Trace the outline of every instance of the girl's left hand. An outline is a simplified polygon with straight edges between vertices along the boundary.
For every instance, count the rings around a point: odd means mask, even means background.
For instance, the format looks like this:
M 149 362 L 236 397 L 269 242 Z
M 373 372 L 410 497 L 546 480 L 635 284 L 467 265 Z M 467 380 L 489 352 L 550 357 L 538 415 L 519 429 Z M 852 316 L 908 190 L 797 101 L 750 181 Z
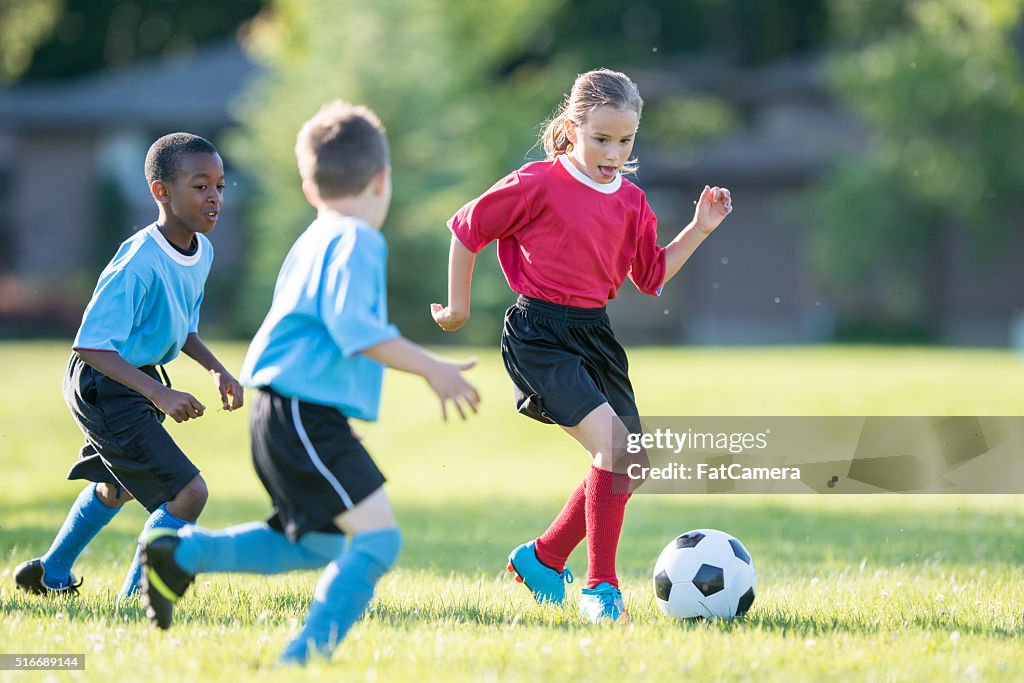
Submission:
M 725 188 L 705 186 L 697 203 L 694 216 L 694 222 L 698 229 L 706 235 L 715 230 L 718 226 L 732 211 L 732 201 L 730 189 Z
M 467 322 L 469 316 L 455 311 L 449 307 L 445 307 L 438 303 L 433 303 L 430 308 L 433 319 L 445 332 L 452 332 L 458 330 Z

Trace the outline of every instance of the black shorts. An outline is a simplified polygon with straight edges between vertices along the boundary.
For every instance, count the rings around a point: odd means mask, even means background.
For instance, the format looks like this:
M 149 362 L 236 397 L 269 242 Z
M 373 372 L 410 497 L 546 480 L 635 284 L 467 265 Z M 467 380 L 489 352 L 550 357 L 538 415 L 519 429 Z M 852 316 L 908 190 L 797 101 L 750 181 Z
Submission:
M 69 472 L 67 478 L 106 483 L 122 487 L 151 512 L 170 500 L 199 474 L 199 470 L 176 444 L 162 425 L 165 416 L 149 399 L 91 367 L 73 351 L 63 382 L 64 397 L 76 422 L 86 437 L 86 443 L 81 449 L 79 459 Z M 161 377 L 153 366 L 143 366 L 140 370 L 159 382 Z
M 386 480 L 369 454 L 353 433 L 346 418 L 337 408 L 308 402 L 280 394 L 269 388 L 264 387 L 257 390 L 250 402 L 250 421 L 252 456 L 255 468 L 274 505 L 274 513 L 267 522 L 274 528 L 283 532 L 294 542 L 310 531 L 336 533 L 340 531 L 333 522 L 335 517 L 362 501 L 381 487 Z
M 521 296 L 506 313 L 501 341 L 502 359 L 514 385 L 517 411 L 534 419 L 567 427 L 577 425 L 588 413 L 607 401 L 615 413 L 624 419 L 639 415 L 628 373 L 628 361 L 624 350 L 616 340 L 604 308 L 588 309 L 560 305 Z

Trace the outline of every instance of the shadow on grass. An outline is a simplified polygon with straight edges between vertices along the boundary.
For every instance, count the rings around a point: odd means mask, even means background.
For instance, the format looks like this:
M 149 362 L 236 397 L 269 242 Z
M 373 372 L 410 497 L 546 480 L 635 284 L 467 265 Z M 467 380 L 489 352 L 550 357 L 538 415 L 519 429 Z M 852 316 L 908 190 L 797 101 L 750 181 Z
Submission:
M 73 499 L 53 500 L 48 499 L 15 506 L 0 503 L 0 572 L 8 562 L 12 567 L 23 560 L 39 556 L 46 552 L 62 524 Z M 130 561 L 132 552 L 123 549 L 133 547 L 149 513 L 136 502 L 130 500 L 110 525 L 102 530 L 89 545 L 90 559 L 100 557 L 112 562 L 116 561 L 127 553 Z M 269 504 L 246 499 L 209 503 L 200 520 L 200 524 L 212 528 L 221 528 L 246 520 L 261 520 L 268 516 Z M 19 517 L 34 520 L 47 519 L 51 524 L 44 525 L 36 523 L 12 525 L 10 519 Z
M 867 618 L 829 613 L 816 617 L 758 611 L 756 607 L 748 616 L 733 620 L 669 620 L 656 613 L 635 615 L 632 623 L 639 627 L 677 630 L 681 633 L 711 631 L 724 633 L 765 632 L 798 638 L 825 637 L 839 632 L 868 636 L 883 633 L 918 631 L 922 633 L 936 632 L 1003 640 L 1019 640 L 1024 633 L 1024 628 L 982 624 L 921 615 L 904 619 L 882 616 Z M 571 632 L 595 628 L 575 613 L 572 603 L 563 607 L 531 605 L 519 602 L 495 605 L 482 602 L 433 600 L 415 604 L 395 603 L 384 593 L 372 606 L 367 619 L 393 627 L 414 628 L 426 624 L 447 628 L 460 625 L 510 629 L 536 627 Z M 208 601 L 214 597 L 195 594 L 186 597 L 176 613 L 175 627 L 236 625 L 270 627 L 286 624 L 305 615 L 311 597 L 312 581 L 309 591 L 284 590 L 272 600 L 261 594 L 257 604 L 242 589 L 227 603 L 212 608 Z M 72 597 L 41 598 L 21 595 L 10 598 L 0 597 L 0 614 L 26 613 L 36 618 L 60 619 L 69 624 L 79 621 L 109 625 L 149 625 L 143 610 L 137 603 L 118 609 L 113 608 L 112 599 Z
M 871 507 L 872 498 L 864 498 L 864 508 L 854 513 L 848 508 L 809 511 L 775 502 L 759 506 L 730 506 L 728 497 L 696 496 L 691 498 L 651 497 L 628 507 L 618 553 L 620 574 L 627 578 L 647 577 L 659 552 L 674 536 L 694 528 L 720 528 L 743 540 L 762 576 L 810 577 L 847 568 L 873 571 L 889 567 L 939 567 L 1019 565 L 1024 564 L 1024 521 L 1001 512 L 961 511 L 952 502 L 949 510 L 895 511 Z M 484 504 L 448 503 L 441 499 L 431 505 L 395 503 L 396 511 L 403 531 L 404 545 L 400 559 L 401 567 L 442 573 L 472 574 L 502 570 L 512 548 L 541 534 L 561 506 L 518 501 L 512 498 L 491 500 Z M 26 558 L 45 552 L 62 522 L 69 502 L 40 501 L 14 509 L 0 504 L 0 570 L 21 560 L 10 555 L 13 548 Z M 199 523 L 213 529 L 268 517 L 269 503 L 257 500 L 221 498 L 210 502 Z M 135 541 L 137 532 L 117 524 L 102 531 L 90 546 L 92 557 L 120 557 Z M 585 543 L 581 543 L 568 564 L 581 575 L 586 567 Z M 51 524 L 8 525 L 14 515 L 34 520 L 47 519 Z M 146 513 L 140 508 L 134 511 L 141 529 Z
M 715 628 L 724 632 L 743 631 L 752 629 L 789 634 L 800 637 L 821 636 L 842 632 L 870 635 L 887 632 L 906 632 L 910 631 L 951 633 L 955 631 L 961 635 L 971 635 L 988 638 L 1009 639 L 1019 639 L 1024 633 L 1023 626 L 1010 627 L 958 620 L 940 615 L 917 615 L 905 618 L 894 617 L 881 614 L 870 617 L 849 616 L 835 613 L 825 613 L 817 617 L 809 617 L 793 614 L 783 615 L 759 612 L 756 607 L 744 618 L 731 621 L 720 621 L 704 622 L 709 628 Z
M 729 504 L 729 498 L 703 496 L 684 499 L 646 499 L 628 509 L 619 556 L 619 575 L 626 581 L 646 582 L 658 552 L 676 534 L 699 527 L 721 528 L 741 538 L 755 559 L 763 585 L 778 576 L 793 580 L 862 571 L 866 563 L 870 573 L 899 568 L 910 573 L 955 574 L 965 582 L 979 577 L 969 572 L 976 562 L 982 569 L 1024 565 L 1024 524 L 1002 512 L 960 511 L 953 500 L 948 510 L 894 511 L 875 508 L 867 497 L 863 509 L 805 510 L 778 502 L 755 507 Z M 541 533 L 559 507 L 500 498 L 483 504 L 396 504 L 405 542 L 399 562 L 401 569 L 467 577 L 502 575 L 509 550 Z M 0 579 L 7 583 L 0 595 L 0 610 L 5 614 L 27 611 L 37 615 L 125 623 L 145 622 L 141 607 L 114 610 L 111 596 L 96 595 L 42 600 L 14 593 L 10 572 L 15 564 L 47 549 L 70 502 L 41 501 L 15 509 L 0 505 Z M 725 631 L 755 629 L 808 636 L 838 631 L 864 633 L 905 629 L 932 630 L 999 638 L 1020 638 L 1024 628 L 972 621 L 970 615 L 916 614 L 861 614 L 821 609 L 814 615 L 757 609 L 746 618 L 731 622 L 677 623 L 678 629 L 711 628 Z M 390 601 L 384 595 L 370 618 L 396 625 L 441 622 L 500 627 L 515 624 L 571 629 L 581 626 L 576 615 L 557 608 L 523 607 L 520 603 L 494 604 L 490 596 L 446 602 L 440 597 L 414 605 Z M 272 623 L 304 613 L 313 586 L 291 590 L 251 603 L 244 589 L 220 607 L 204 605 L 202 597 L 182 615 L 187 622 L 222 624 L 232 621 Z M 201 522 L 212 529 L 265 517 L 270 505 L 251 499 L 220 499 L 212 501 Z M 129 562 L 136 532 L 113 528 L 102 531 L 80 564 Z M 579 547 L 569 562 L 583 581 L 586 564 L 585 549 Z M 52 521 L 52 526 L 30 525 L 9 526 L 5 521 L 15 517 Z M 666 623 L 655 610 L 643 623 Z
M 619 547 L 620 576 L 646 578 L 663 546 L 679 534 L 694 528 L 718 528 L 729 532 L 744 541 L 762 575 L 811 576 L 843 566 L 858 570 L 863 561 L 871 572 L 881 567 L 951 565 L 1019 565 L 1024 563 L 1024 521 L 1016 520 L 1008 527 L 1006 514 L 995 513 L 928 510 L 919 514 L 872 509 L 867 499 L 863 510 L 852 514 L 848 508 L 810 512 L 780 504 L 751 507 L 731 507 L 727 498 L 703 496 L 665 504 L 657 502 L 629 506 Z M 397 506 L 405 541 L 401 562 L 405 567 L 429 569 L 441 573 L 501 570 L 511 549 L 541 534 L 559 508 L 507 500 L 496 500 L 485 506 Z M 585 543 L 578 548 L 568 564 L 582 574 L 586 564 Z
M 799 637 L 824 636 L 841 632 L 862 635 L 913 630 L 924 632 L 940 632 L 1000 639 L 1019 639 L 1024 633 L 1024 629 L 974 623 L 958 623 L 924 617 L 916 617 L 908 620 L 874 619 L 828 615 L 813 617 L 798 615 L 775 615 L 759 613 L 756 608 L 747 616 L 731 620 L 670 620 L 657 612 L 645 613 L 642 609 L 630 622 L 637 627 L 655 627 L 659 629 L 676 629 L 681 632 L 712 631 L 725 633 L 759 631 Z M 531 606 L 518 610 L 511 607 L 492 607 L 471 603 L 454 603 L 449 605 L 404 605 L 386 604 L 375 611 L 371 618 L 391 626 L 408 627 L 424 623 L 449 625 L 454 624 L 468 624 L 493 627 L 542 627 L 568 631 L 585 630 L 594 628 L 575 612 L 575 604 L 563 607 L 545 606 Z

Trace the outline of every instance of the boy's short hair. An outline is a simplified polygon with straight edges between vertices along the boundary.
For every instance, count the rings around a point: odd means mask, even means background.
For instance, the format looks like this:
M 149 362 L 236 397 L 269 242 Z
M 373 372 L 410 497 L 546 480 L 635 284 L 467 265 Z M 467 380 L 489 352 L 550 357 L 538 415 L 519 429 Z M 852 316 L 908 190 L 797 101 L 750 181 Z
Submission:
M 295 149 L 300 175 L 304 181 L 313 183 L 322 198 L 334 198 L 360 194 L 375 176 L 389 165 L 389 153 L 385 130 L 376 114 L 365 106 L 352 104 L 339 99 L 328 102 L 304 124 L 298 134 Z
M 197 135 L 185 132 L 177 132 L 162 136 L 152 144 L 146 156 L 145 167 L 147 182 L 151 183 L 157 180 L 168 181 L 173 180 L 181 168 L 183 157 L 189 154 L 201 153 L 210 154 L 217 154 L 216 148 L 207 140 Z

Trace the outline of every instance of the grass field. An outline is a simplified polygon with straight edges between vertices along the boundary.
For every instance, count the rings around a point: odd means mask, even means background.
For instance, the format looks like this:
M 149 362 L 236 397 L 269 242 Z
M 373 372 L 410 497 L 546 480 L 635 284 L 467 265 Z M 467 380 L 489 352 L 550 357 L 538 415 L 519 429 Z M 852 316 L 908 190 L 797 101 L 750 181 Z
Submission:
M 66 346 L 47 343 L 0 344 L 5 390 L 0 395 L 0 653 L 86 653 L 86 671 L 43 674 L 0 672 L 0 680 L 292 681 L 297 680 L 532 680 L 917 681 L 1024 680 L 1024 496 L 635 496 L 628 509 L 618 565 L 631 619 L 629 626 L 587 625 L 576 615 L 579 581 L 564 608 L 538 607 L 503 569 L 509 549 L 541 532 L 587 469 L 586 457 L 562 432 L 514 415 L 509 385 L 494 349 L 445 351 L 446 355 L 481 357 L 472 375 L 486 400 L 478 418 L 467 424 L 441 424 L 438 407 L 420 379 L 391 373 L 386 383 L 381 423 L 358 428 L 389 479 L 388 489 L 403 527 L 405 544 L 397 569 L 382 580 L 375 603 L 328 664 L 315 664 L 302 674 L 272 669 L 275 658 L 306 610 L 317 573 L 305 572 L 276 577 L 203 575 L 177 611 L 175 627 L 164 634 L 149 625 L 137 604 L 117 612 L 112 604 L 146 513 L 133 503 L 89 547 L 74 569 L 86 582 L 78 599 L 40 599 L 15 591 L 11 574 L 17 562 L 44 553 L 82 483 L 63 479 L 82 439 L 60 398 Z M 834 347 L 757 350 L 636 349 L 630 355 L 642 414 L 658 415 L 1024 415 L 1024 358 L 1003 352 Z M 731 623 L 675 623 L 663 617 L 654 604 L 649 574 L 660 548 L 676 534 L 697 527 L 721 528 L 743 540 L 759 570 L 759 594 L 748 617 Z M 201 523 L 214 528 L 266 516 L 268 502 L 249 464 L 245 415 L 211 411 L 199 421 L 169 427 L 205 475 L 212 495 Z M 169 367 L 176 385 L 216 407 L 212 384 L 187 358 Z M 238 367 L 244 346 L 212 344 L 229 367 Z M 585 576 L 586 555 L 581 547 L 569 561 L 578 577 Z

